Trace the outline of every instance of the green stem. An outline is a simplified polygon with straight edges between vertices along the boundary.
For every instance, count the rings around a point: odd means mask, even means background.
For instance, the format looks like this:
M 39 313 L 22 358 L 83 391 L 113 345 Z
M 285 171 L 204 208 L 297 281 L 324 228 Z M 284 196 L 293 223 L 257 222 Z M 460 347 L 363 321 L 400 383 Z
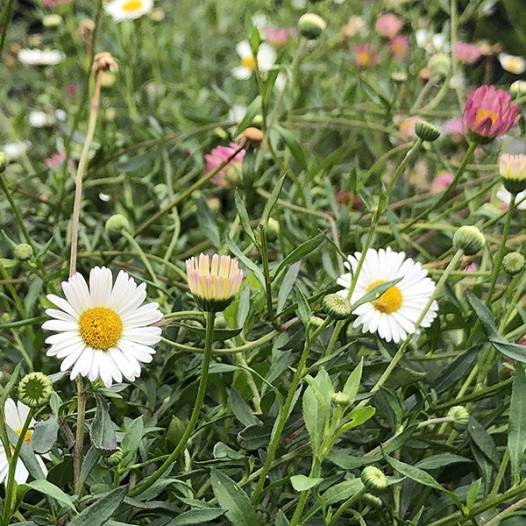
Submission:
M 190 419 L 184 432 L 177 446 L 164 462 L 151 476 L 144 480 L 135 488 L 129 492 L 128 496 L 133 498 L 141 494 L 153 485 L 170 467 L 184 450 L 195 428 L 200 412 L 202 408 L 206 391 L 209 367 L 211 362 L 213 338 L 214 334 L 215 312 L 207 312 L 205 343 L 202 370 L 195 404 Z
M 301 492 L 300 498 L 299 500 L 292 518 L 290 522 L 290 526 L 296 526 L 298 525 L 304 508 L 310 494 L 310 491 L 306 490 Z M 318 459 L 314 458 L 313 461 L 309 476 L 309 478 L 318 478 L 321 473 L 321 465 Z
M 78 374 L 75 380 L 77 387 L 77 420 L 75 445 L 73 453 L 74 483 L 74 488 L 75 494 L 80 495 L 82 488 L 78 486 L 83 457 L 84 436 L 85 418 L 87 391 L 84 387 L 82 377 Z
M 493 498 L 498 495 L 500 486 L 504 478 L 507 466 L 509 462 L 509 450 L 510 449 L 506 448 L 496 477 L 494 482 L 493 487 L 489 495 L 489 498 Z M 518 482 L 517 480 L 512 482 Z
M 161 285 L 146 255 L 141 247 L 130 233 L 126 230 L 122 230 L 122 234 L 127 240 L 130 244 L 135 250 L 143 263 L 146 269 L 151 276 L 153 283 L 159 288 L 161 288 Z
M 6 485 L 6 491 L 4 503 L 4 523 L 6 526 L 10 524 L 11 517 L 16 510 L 13 509 L 13 500 L 16 483 L 15 482 L 15 477 L 16 467 L 21 449 L 32 418 L 34 413 L 34 409 L 30 408 L 22 428 L 10 461 L 9 464 L 8 475 Z
M 269 445 L 267 455 L 257 484 L 252 496 L 252 502 L 255 507 L 258 504 L 262 495 L 265 482 L 275 456 L 277 448 L 279 444 L 282 432 L 288 418 L 297 389 L 301 380 L 305 374 L 305 367 L 309 352 L 312 344 L 320 333 L 331 323 L 331 319 L 327 317 L 322 324 L 311 336 L 307 336 L 303 351 L 288 391 L 286 400 L 280 411 L 276 426 L 273 431 L 273 435 Z
M 7 4 L 2 12 L 2 17 L 0 21 L 2 28 L 0 39 L 0 57 L 1 59 L 2 52 L 4 45 L 7 33 L 8 27 L 11 21 L 14 2 L 14 0 L 8 0 Z
M 275 328 L 277 328 L 277 321 L 275 318 L 272 301 L 271 280 L 269 267 L 268 252 L 266 233 L 266 225 L 260 223 L 259 225 L 261 249 L 261 254 L 263 270 L 265 281 L 265 292 L 268 315 Z
M 352 504 L 362 497 L 367 491 L 364 486 L 361 490 L 349 499 L 343 504 L 339 508 L 331 519 L 328 526 L 333 526 L 337 520 L 349 507 Z

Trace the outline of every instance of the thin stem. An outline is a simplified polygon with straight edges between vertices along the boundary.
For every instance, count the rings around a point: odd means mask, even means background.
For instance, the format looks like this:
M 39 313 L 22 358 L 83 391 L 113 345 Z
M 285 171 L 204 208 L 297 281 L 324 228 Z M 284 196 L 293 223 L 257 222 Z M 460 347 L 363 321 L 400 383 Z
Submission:
M 500 486 L 504 478 L 507 466 L 509 462 L 509 450 L 510 449 L 506 448 L 496 477 L 494 482 L 493 487 L 489 495 L 489 498 L 493 498 L 498 495 Z M 513 482 L 518 482 L 517 480 Z
M 290 522 L 290 526 L 296 526 L 298 525 L 304 508 L 310 494 L 310 491 L 302 491 L 294 513 L 292 518 Z M 318 459 L 314 458 L 311 469 L 309 474 L 309 478 L 319 478 L 321 471 L 321 465 Z
M 339 508 L 331 519 L 328 526 L 332 526 L 336 521 L 348 508 L 352 504 L 362 497 L 367 491 L 364 486 L 361 490 L 349 499 L 343 504 Z
M 206 391 L 209 367 L 211 362 L 213 338 L 214 334 L 215 312 L 208 312 L 207 315 L 205 341 L 202 369 L 195 404 L 190 419 L 184 432 L 177 446 L 164 462 L 152 475 L 142 482 L 127 495 L 132 498 L 138 496 L 152 486 L 168 469 L 175 461 L 184 450 L 195 428 L 203 403 Z
M 78 374 L 75 380 L 77 387 L 77 420 L 75 445 L 73 453 L 74 483 L 74 488 L 75 494 L 81 494 L 82 489 L 78 484 L 82 465 L 83 455 L 84 436 L 85 418 L 87 392 L 84 387 L 82 377 Z
M 275 318 L 272 300 L 271 281 L 269 268 L 268 251 L 266 233 L 266 225 L 260 223 L 259 228 L 260 235 L 261 253 L 262 263 L 265 282 L 265 292 L 268 315 L 275 328 L 277 328 L 277 321 Z
M 160 288 L 161 286 L 156 274 L 153 269 L 146 255 L 141 247 L 130 233 L 126 230 L 122 230 L 122 234 L 130 244 L 134 248 L 138 255 L 141 259 L 146 269 L 151 276 L 153 282 L 156 286 Z

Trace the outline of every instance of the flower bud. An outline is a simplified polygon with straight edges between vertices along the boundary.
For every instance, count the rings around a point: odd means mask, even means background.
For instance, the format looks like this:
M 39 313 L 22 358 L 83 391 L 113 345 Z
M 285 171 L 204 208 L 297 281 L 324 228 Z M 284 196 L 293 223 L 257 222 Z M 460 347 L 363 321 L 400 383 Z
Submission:
M 280 226 L 279 222 L 272 218 L 269 218 L 268 221 L 266 231 L 266 235 L 268 240 L 272 242 L 276 240 L 279 234 L 280 230 Z
M 117 448 L 117 450 L 107 457 L 104 460 L 107 466 L 112 467 L 116 466 L 121 462 L 125 455 L 124 451 L 121 448 Z
M 463 431 L 467 426 L 469 422 L 469 413 L 467 409 L 463 406 L 453 406 L 448 410 L 447 416 L 453 419 L 452 426 L 458 431 Z
M 415 132 L 417 136 L 421 139 L 425 141 L 433 142 L 440 136 L 440 132 L 438 128 L 428 122 L 423 120 L 418 120 L 415 125 Z
M 4 172 L 5 172 L 7 163 L 6 154 L 2 151 L 0 151 L 0 174 Z
M 127 218 L 121 214 L 115 214 L 110 217 L 106 222 L 105 227 L 106 232 L 110 234 L 120 234 L 124 230 L 129 232 L 132 230 L 131 225 Z
M 52 390 L 52 385 L 51 381 L 47 376 L 40 372 L 35 372 L 27 375 L 22 379 L 18 386 L 18 392 L 19 400 L 24 404 L 33 408 L 41 407 L 47 404 L 51 396 Z
M 262 131 L 255 127 L 249 127 L 244 130 L 241 133 L 236 139 L 236 141 L 242 148 L 249 149 L 256 149 L 260 148 L 262 144 L 264 139 L 264 135 Z
M 438 77 L 445 78 L 448 76 L 451 64 L 450 59 L 446 54 L 442 53 L 437 53 L 430 58 L 427 66 L 432 77 Z
M 349 406 L 350 404 L 350 399 L 347 395 L 340 391 L 338 391 L 332 395 L 332 401 L 333 405 L 345 408 Z
M 373 508 L 380 508 L 384 505 L 383 504 L 382 500 L 378 497 L 370 493 L 365 493 L 362 498 L 364 502 L 368 505 Z
M 102 52 L 95 55 L 92 68 L 93 72 L 97 74 L 102 71 L 102 72 L 107 71 L 117 71 L 117 64 L 112 56 L 109 52 Z
M 314 40 L 318 38 L 326 27 L 326 22 L 322 18 L 317 15 L 313 13 L 306 13 L 300 17 L 298 24 L 299 31 L 302 36 L 309 40 Z
M 92 36 L 95 29 L 95 22 L 90 19 L 84 19 L 79 23 L 78 32 L 79 36 L 86 42 L 91 41 Z
M 350 301 L 345 297 L 338 294 L 331 294 L 324 297 L 322 303 L 323 309 L 325 313 L 334 319 L 338 320 L 342 320 L 347 319 L 352 313 Z
M 363 470 L 361 476 L 361 480 L 364 485 L 368 490 L 373 491 L 380 492 L 385 489 L 388 485 L 388 480 L 384 473 L 379 469 L 373 466 L 366 466 Z
M 517 80 L 511 84 L 509 91 L 512 96 L 516 97 L 526 95 L 526 81 L 524 80 Z
M 316 329 L 322 326 L 324 321 L 323 319 L 317 316 L 313 315 L 311 315 L 309 319 L 309 326 L 313 328 L 314 329 Z
M 46 27 L 52 28 L 59 27 L 63 22 L 63 18 L 58 14 L 50 14 L 43 17 L 42 22 L 43 26 Z
M 506 255 L 503 259 L 502 264 L 504 269 L 508 274 L 513 275 L 518 273 L 523 270 L 525 263 L 525 259 L 523 255 L 518 252 L 511 252 Z
M 457 250 L 462 250 L 467 255 L 475 255 L 484 247 L 485 241 L 484 236 L 477 227 L 471 226 L 461 226 L 455 233 L 453 239 L 453 247 Z
M 14 249 L 14 254 L 16 258 L 20 261 L 26 261 L 30 259 L 32 257 L 33 253 L 33 249 L 30 244 L 25 243 L 21 243 L 23 244 L 18 244 Z
M 504 187 L 511 193 L 515 195 L 525 190 L 526 190 L 526 155 L 516 155 L 504 154 L 500 156 L 499 163 L 499 173 Z

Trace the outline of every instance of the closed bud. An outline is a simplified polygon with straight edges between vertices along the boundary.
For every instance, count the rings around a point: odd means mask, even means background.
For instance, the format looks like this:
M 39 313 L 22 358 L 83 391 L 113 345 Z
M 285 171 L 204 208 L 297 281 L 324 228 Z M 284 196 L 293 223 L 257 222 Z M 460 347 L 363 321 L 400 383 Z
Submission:
M 117 64 L 112 56 L 109 52 L 102 52 L 95 55 L 93 62 L 92 70 L 97 74 L 100 72 L 109 71 L 117 71 Z
M 432 142 L 436 140 L 440 136 L 440 132 L 438 128 L 428 122 L 423 120 L 418 120 L 415 125 L 415 132 L 417 136 L 421 139 L 425 141 Z
M 338 391 L 332 395 L 332 403 L 336 406 L 337 406 L 345 408 L 349 406 L 350 404 L 350 398 L 344 393 L 340 391 Z
M 447 416 L 453 420 L 452 424 L 454 428 L 458 431 L 463 431 L 467 426 L 469 422 L 469 413 L 467 409 L 463 406 L 454 406 L 449 409 Z
M 501 154 L 499 161 L 499 172 L 502 183 L 509 192 L 516 195 L 526 189 L 526 155 L 519 155 Z
M 241 133 L 236 139 L 236 141 L 242 148 L 249 149 L 259 149 L 262 144 L 264 139 L 264 135 L 262 131 L 255 127 L 249 127 L 244 130 Z
M 509 91 L 512 96 L 516 97 L 526 95 L 526 81 L 524 80 L 517 80 L 511 84 Z
M 26 261 L 30 259 L 32 257 L 33 253 L 33 249 L 29 244 L 25 243 L 22 243 L 17 245 L 14 249 L 14 254 L 16 258 L 20 261 Z
M 326 22 L 322 18 L 317 15 L 313 13 L 306 13 L 300 17 L 298 24 L 298 29 L 301 35 L 309 40 L 314 40 L 318 38 L 326 27 Z
M 120 234 L 123 230 L 130 232 L 131 230 L 131 225 L 127 218 L 121 214 L 115 214 L 110 217 L 106 222 L 105 227 L 106 232 L 110 234 Z
M 432 77 L 446 78 L 449 74 L 451 63 L 450 59 L 447 54 L 441 53 L 437 53 L 429 59 L 427 67 Z
M 350 301 L 345 297 L 338 294 L 331 294 L 324 297 L 322 304 L 324 312 L 331 317 L 336 320 L 342 320 L 347 319 L 352 313 Z
M 384 505 L 383 504 L 382 500 L 378 497 L 370 493 L 365 493 L 362 498 L 364 502 L 368 505 L 373 508 L 380 508 Z
M 125 455 L 124 451 L 118 447 L 117 451 L 113 452 L 112 454 L 105 458 L 105 462 L 107 466 L 112 467 L 117 466 L 123 459 Z
M 33 408 L 41 407 L 47 404 L 51 396 L 52 390 L 52 384 L 49 378 L 41 372 L 35 372 L 27 375 L 22 379 L 18 386 L 18 392 L 19 400 L 24 404 Z
M 366 466 L 363 470 L 361 476 L 361 480 L 364 485 L 368 490 L 376 492 L 380 492 L 387 488 L 388 484 L 388 480 L 384 473 L 379 469 L 373 466 Z
M 280 226 L 279 222 L 272 218 L 269 218 L 268 220 L 266 232 L 267 238 L 270 241 L 275 241 L 277 238 L 279 234 L 280 230 Z
M 78 34 L 83 40 L 87 42 L 91 41 L 92 36 L 95 29 L 95 22 L 90 19 L 85 19 L 80 22 L 78 29 Z
M 523 255 L 518 252 L 511 252 L 506 255 L 503 259 L 502 264 L 505 271 L 510 275 L 514 275 L 522 271 L 524 267 L 525 263 L 525 259 Z
M 317 316 L 313 315 L 311 315 L 309 319 L 309 326 L 315 329 L 321 327 L 324 321 L 323 319 Z
M 43 26 L 46 27 L 52 28 L 59 27 L 63 22 L 63 18 L 58 14 L 50 14 L 43 17 L 42 22 Z
M 0 151 L 0 174 L 4 172 L 6 170 L 7 162 L 6 156 L 4 152 Z
M 471 226 L 461 226 L 455 233 L 453 239 L 453 247 L 457 250 L 462 250 L 467 255 L 475 255 L 484 247 L 485 241 L 484 236 L 477 227 Z

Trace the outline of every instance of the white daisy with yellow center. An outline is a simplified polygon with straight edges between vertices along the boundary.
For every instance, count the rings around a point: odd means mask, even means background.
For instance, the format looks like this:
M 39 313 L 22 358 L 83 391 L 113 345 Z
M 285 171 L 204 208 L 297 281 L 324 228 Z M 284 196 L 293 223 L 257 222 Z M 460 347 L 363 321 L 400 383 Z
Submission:
M 386 291 L 377 299 L 359 306 L 353 312 L 357 317 L 353 325 L 357 327 L 362 326 L 362 332 L 377 332 L 383 339 L 397 343 L 416 331 L 416 324 L 435 289 L 435 284 L 427 275 L 427 271 L 423 269 L 420 264 L 405 256 L 403 252 L 395 252 L 390 247 L 381 250 L 368 249 L 352 295 L 350 299 L 351 304 L 356 302 L 377 285 L 400 278 L 401 280 Z M 419 326 L 428 328 L 437 315 L 438 305 L 434 301 Z M 338 294 L 347 297 L 352 278 L 351 273 L 341 275 L 337 282 L 343 289 Z M 349 256 L 346 267 L 355 273 L 361 254 L 356 252 L 354 256 Z
M 526 61 L 523 57 L 519 56 L 515 56 L 504 53 L 500 53 L 498 56 L 501 65 L 503 69 L 514 74 L 519 75 L 526 71 Z
M 248 79 L 253 73 L 255 69 L 255 58 L 249 43 L 247 40 L 237 43 L 236 50 L 241 59 L 241 65 L 232 69 L 232 74 L 239 79 Z M 264 74 L 269 71 L 274 64 L 277 56 L 276 52 L 273 47 L 266 43 L 261 43 L 258 49 L 257 58 L 257 63 L 260 73 Z
M 105 11 L 112 16 L 115 22 L 119 22 L 126 19 L 136 19 L 148 13 L 153 8 L 153 0 L 113 0 L 104 6 Z
M 6 422 L 7 426 L 14 430 L 20 436 L 25 421 L 28 415 L 30 408 L 19 401 L 16 405 L 12 398 L 8 398 L 5 403 L 4 409 Z M 8 475 L 9 465 L 3 444 L 0 441 L 0 483 L 5 483 Z M 19 484 L 23 484 L 27 481 L 29 474 L 27 469 L 19 457 L 16 465 L 15 472 L 15 481 Z M 29 445 L 35 423 L 34 419 L 31 419 L 28 429 L 24 437 L 24 441 Z M 47 469 L 43 461 L 41 456 L 37 454 L 36 458 L 44 474 L 47 475 Z
M 146 284 L 138 284 L 124 271 L 120 271 L 112 288 L 112 273 L 107 267 L 96 267 L 91 270 L 89 278 L 89 288 L 83 276 L 77 272 L 62 286 L 66 299 L 53 295 L 47 295 L 48 300 L 60 309 L 49 309 L 45 312 L 54 319 L 43 323 L 43 329 L 59 332 L 46 338 L 46 343 L 52 345 L 46 354 L 62 359 L 61 371 L 71 370 L 70 376 L 72 380 L 79 374 L 93 381 L 100 378 L 108 388 L 113 381 L 122 382 L 123 377 L 131 381 L 140 376 L 141 368 L 140 363 L 150 363 L 155 352 L 151 346 L 160 341 L 161 328 L 149 325 L 163 319 L 157 303 L 153 302 L 140 306 L 146 298 Z

